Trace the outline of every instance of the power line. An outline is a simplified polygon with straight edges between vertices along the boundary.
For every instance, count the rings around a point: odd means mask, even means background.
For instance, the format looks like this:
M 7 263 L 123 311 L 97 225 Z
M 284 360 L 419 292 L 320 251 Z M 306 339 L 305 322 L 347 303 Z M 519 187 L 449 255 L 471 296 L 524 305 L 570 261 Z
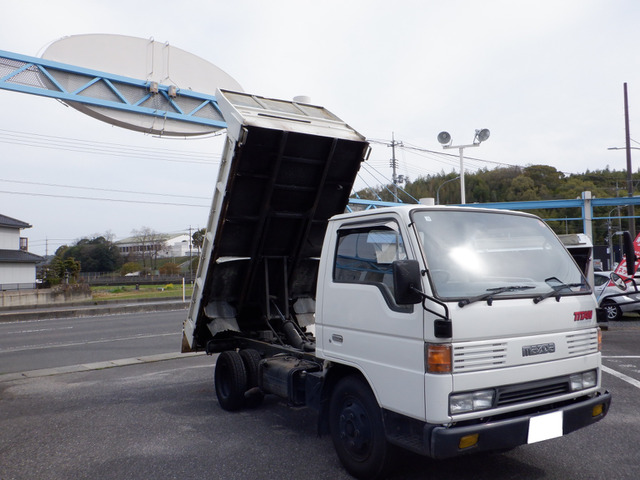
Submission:
M 0 178 L 0 182 L 21 184 L 42 186 L 62 188 L 71 189 L 75 189 L 110 192 L 118 193 L 137 194 L 157 196 L 168 197 L 184 198 L 201 199 L 206 200 L 210 197 L 183 195 L 161 193 L 149 192 L 145 192 L 124 190 L 93 187 L 86 187 L 70 185 L 47 183 L 25 181 L 4 179 Z
M 155 155 L 160 154 L 170 154 L 180 156 L 190 156 L 203 158 L 220 157 L 219 154 L 192 152 L 186 152 L 182 150 L 175 150 L 163 148 L 149 147 L 143 147 L 121 144 L 110 142 L 102 142 L 94 140 L 89 140 L 66 137 L 54 136 L 29 132 L 22 132 L 0 129 L 0 135 L 4 135 L 9 134 L 13 136 L 19 136 L 34 140 L 41 140 L 42 142 L 53 141 L 57 142 L 91 146 L 99 146 L 103 148 L 115 149 L 117 148 L 145 153 L 151 152 Z
M 88 153 L 100 155 L 115 156 L 182 163 L 207 164 L 216 164 L 221 156 L 208 153 L 188 152 L 178 150 L 162 149 L 150 147 L 141 147 L 88 140 L 77 139 L 14 131 L 0 129 L 0 142 L 10 144 L 67 151 Z
M 197 207 L 208 208 L 209 205 L 188 204 L 164 202 L 147 201 L 139 200 L 131 200 L 108 198 L 102 198 L 78 196 L 63 195 L 38 193 L 20 192 L 0 190 L 0 193 L 18 195 L 40 197 L 48 197 L 80 200 L 103 201 L 116 202 L 123 203 L 144 204 L 192 207 Z
M 454 158 L 457 159 L 460 157 L 457 155 L 444 152 L 434 151 L 427 149 L 419 147 L 408 145 L 406 144 L 400 147 L 409 150 L 416 151 Z M 519 165 L 509 164 L 504 162 L 500 162 L 483 159 L 478 158 L 464 155 L 465 161 L 470 160 L 498 165 L 504 166 L 515 167 L 520 167 Z
M 421 147 L 402 142 L 401 149 L 406 150 L 410 150 L 414 152 L 420 152 L 437 156 L 451 158 L 456 161 L 459 157 L 457 155 L 439 151 L 435 151 Z M 495 165 L 516 168 L 525 168 L 525 166 L 503 162 L 494 161 L 480 158 L 467 156 L 465 154 L 465 163 L 469 160 L 471 161 L 494 164 Z M 368 139 L 369 142 L 379 144 L 386 145 L 390 142 L 384 140 L 374 139 Z M 417 155 L 444 163 L 447 163 L 443 160 L 432 156 L 420 155 L 416 153 Z M 471 163 L 467 166 L 477 169 L 481 169 L 482 167 L 476 164 Z M 571 175 L 576 174 L 573 172 L 558 171 L 566 175 Z

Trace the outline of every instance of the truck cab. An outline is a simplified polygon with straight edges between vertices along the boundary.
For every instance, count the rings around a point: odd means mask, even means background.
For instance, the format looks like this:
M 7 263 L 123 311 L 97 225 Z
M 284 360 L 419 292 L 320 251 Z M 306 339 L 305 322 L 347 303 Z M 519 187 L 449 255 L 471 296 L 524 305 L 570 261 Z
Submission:
M 409 206 L 338 216 L 331 219 L 322 254 L 316 317 L 316 355 L 329 363 L 347 365 L 363 375 L 385 415 L 387 433 L 405 431 L 395 442 L 439 459 L 470 451 L 510 448 L 516 443 L 523 444 L 564 434 L 604 417 L 608 404 L 608 395 L 600 390 L 600 348 L 594 297 L 587 280 L 554 233 L 538 218 L 529 214 L 471 208 Z M 421 294 L 415 301 L 406 300 L 407 283 L 398 279 L 399 272 L 408 265 L 416 271 L 410 287 Z M 535 434 L 532 419 L 547 415 L 554 419 L 552 428 Z M 462 439 L 476 435 L 478 440 L 461 446 Z M 419 432 L 409 443 L 410 431 Z

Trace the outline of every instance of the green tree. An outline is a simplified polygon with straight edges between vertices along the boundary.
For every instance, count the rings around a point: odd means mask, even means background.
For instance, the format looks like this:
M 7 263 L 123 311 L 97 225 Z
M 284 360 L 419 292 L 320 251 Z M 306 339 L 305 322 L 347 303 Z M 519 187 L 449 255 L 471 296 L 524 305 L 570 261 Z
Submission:
M 79 273 L 81 269 L 81 263 L 72 257 L 63 258 L 57 255 L 56 255 L 48 266 L 46 273 L 46 278 L 49 283 L 53 285 L 61 283 L 77 283 Z
M 524 168 L 524 169 L 522 174 L 532 179 L 537 190 L 538 198 L 556 198 L 556 192 L 561 185 L 565 176 L 564 173 L 560 172 L 551 166 L 543 165 L 531 165 Z
M 193 247 L 194 245 L 197 249 L 199 254 L 201 248 L 202 248 L 204 240 L 206 234 L 206 230 L 207 229 L 203 228 L 202 229 L 195 231 L 192 235 Z
M 137 262 L 127 262 L 122 265 L 122 266 L 120 270 L 121 275 L 125 275 L 131 273 L 139 272 L 143 270 L 143 269 L 142 265 Z
M 116 245 L 102 236 L 98 236 L 93 238 L 84 238 L 77 241 L 75 245 L 69 247 L 65 247 L 59 254 L 62 259 L 74 258 L 81 263 L 83 272 L 112 272 L 117 270 L 123 265 L 123 259 Z
M 520 175 L 513 179 L 509 188 L 509 192 L 508 197 L 509 201 L 527 201 L 536 200 L 538 197 L 538 192 L 534 180 L 526 175 Z
M 177 263 L 167 262 L 159 268 L 159 273 L 163 275 L 167 275 L 178 274 L 180 273 L 180 267 Z

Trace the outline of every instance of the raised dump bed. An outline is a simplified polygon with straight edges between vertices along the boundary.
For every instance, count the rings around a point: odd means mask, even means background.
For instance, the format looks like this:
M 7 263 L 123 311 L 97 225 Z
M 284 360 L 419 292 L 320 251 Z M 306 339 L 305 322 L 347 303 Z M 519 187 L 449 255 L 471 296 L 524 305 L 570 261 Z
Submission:
M 344 212 L 360 165 L 370 149 L 364 137 L 323 107 L 228 91 L 218 91 L 217 99 L 229 128 L 213 199 L 192 301 L 184 328 L 183 352 L 203 348 L 215 335 L 229 331 L 251 336 L 267 327 L 268 319 L 279 316 L 282 320 L 294 318 L 297 323 L 308 323 L 313 315 L 318 263 L 327 222 L 332 215 Z

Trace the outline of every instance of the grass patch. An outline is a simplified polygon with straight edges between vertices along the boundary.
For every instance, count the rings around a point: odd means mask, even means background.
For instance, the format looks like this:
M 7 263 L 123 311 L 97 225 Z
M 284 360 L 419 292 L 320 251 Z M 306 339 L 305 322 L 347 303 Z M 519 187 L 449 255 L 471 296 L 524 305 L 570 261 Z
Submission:
M 166 285 L 139 285 L 138 289 L 134 286 L 91 286 L 92 297 L 96 301 L 147 299 L 166 299 L 171 298 L 182 299 L 182 287 L 170 284 Z M 190 298 L 193 290 L 192 286 L 186 286 L 185 291 L 186 298 Z

